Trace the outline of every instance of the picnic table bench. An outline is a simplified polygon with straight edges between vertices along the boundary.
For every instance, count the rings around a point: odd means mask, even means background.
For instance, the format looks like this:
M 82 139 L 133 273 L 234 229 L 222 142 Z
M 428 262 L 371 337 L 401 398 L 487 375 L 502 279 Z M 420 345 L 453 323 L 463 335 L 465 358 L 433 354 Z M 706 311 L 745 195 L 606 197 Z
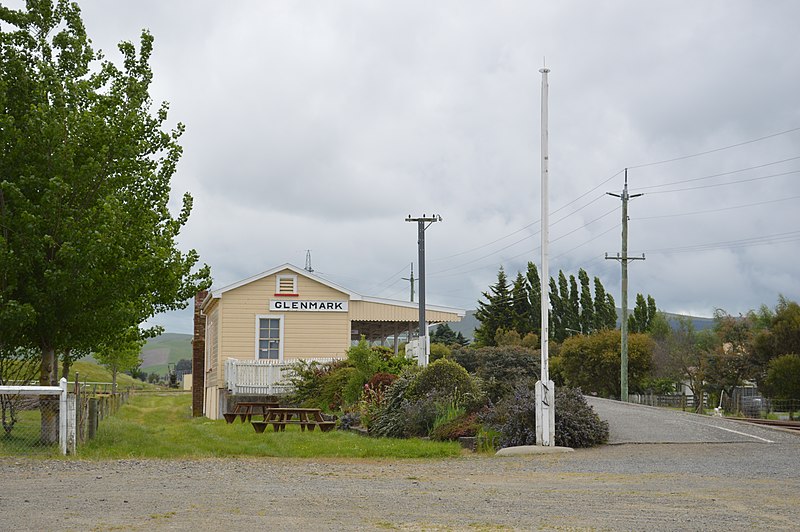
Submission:
M 302 431 L 308 430 L 313 431 L 317 426 L 322 431 L 331 431 L 335 426 L 335 421 L 327 421 L 323 417 L 320 409 L 312 408 L 275 407 L 267 410 L 262 421 L 250 421 L 258 434 L 264 432 L 267 426 L 271 424 L 274 431 L 285 431 L 286 425 L 299 425 Z
M 241 422 L 250 421 L 253 415 L 260 415 L 265 416 L 269 409 L 279 407 L 279 403 L 275 402 L 240 402 L 235 405 L 233 412 L 223 414 L 224 417 L 227 423 L 233 423 L 237 416 L 241 418 Z

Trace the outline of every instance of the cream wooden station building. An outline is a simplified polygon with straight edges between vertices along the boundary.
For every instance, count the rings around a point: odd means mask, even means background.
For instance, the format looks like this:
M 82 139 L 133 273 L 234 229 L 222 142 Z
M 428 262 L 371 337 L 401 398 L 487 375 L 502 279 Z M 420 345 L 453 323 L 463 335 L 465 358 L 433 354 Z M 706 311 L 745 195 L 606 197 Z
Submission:
M 222 288 L 209 290 L 200 307 L 205 320 L 204 394 L 203 405 L 204 414 L 213 420 L 222 417 L 227 399 L 232 394 L 267 394 L 280 392 L 284 373 L 288 366 L 300 360 L 328 361 L 346 357 L 346 350 L 363 335 L 368 341 L 385 341 L 392 337 L 396 350 L 398 335 L 409 331 L 418 332 L 419 312 L 417 303 L 364 296 L 291 264 L 285 264 Z M 465 310 L 426 305 L 426 319 L 429 323 L 461 321 L 465 314 Z

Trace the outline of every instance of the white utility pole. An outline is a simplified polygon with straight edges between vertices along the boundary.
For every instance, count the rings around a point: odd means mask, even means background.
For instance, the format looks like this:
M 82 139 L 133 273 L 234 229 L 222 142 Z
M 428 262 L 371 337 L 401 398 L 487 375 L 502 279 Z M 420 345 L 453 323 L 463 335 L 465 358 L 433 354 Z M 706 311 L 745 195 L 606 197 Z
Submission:
M 541 376 L 535 387 L 536 403 L 536 435 L 537 445 L 546 446 L 554 446 L 554 421 L 555 417 L 554 396 L 554 385 L 549 376 L 549 356 L 548 352 L 549 340 L 549 267 L 548 262 L 549 220 L 548 183 L 549 176 L 548 127 L 548 74 L 550 70 L 542 67 L 541 110 L 541 280 Z

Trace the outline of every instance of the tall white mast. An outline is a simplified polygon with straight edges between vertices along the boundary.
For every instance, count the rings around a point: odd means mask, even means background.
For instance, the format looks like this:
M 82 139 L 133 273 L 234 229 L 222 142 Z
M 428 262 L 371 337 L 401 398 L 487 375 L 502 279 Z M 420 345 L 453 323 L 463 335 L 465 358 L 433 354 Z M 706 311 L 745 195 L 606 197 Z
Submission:
M 548 183 L 549 177 L 548 118 L 548 74 L 550 70 L 545 67 L 539 70 L 542 74 L 541 101 L 541 277 L 541 371 L 540 380 L 536 384 L 536 422 L 537 444 L 544 446 L 554 446 L 554 420 L 555 416 L 554 399 L 554 387 L 549 375 L 549 266 L 548 262 L 549 228 L 549 220 Z

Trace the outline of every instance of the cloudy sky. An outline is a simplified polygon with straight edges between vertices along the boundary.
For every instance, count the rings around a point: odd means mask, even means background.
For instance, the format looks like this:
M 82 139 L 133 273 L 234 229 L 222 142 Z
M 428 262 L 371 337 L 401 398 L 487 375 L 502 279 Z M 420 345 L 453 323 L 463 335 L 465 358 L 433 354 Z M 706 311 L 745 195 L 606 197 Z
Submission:
M 550 71 L 551 272 L 588 270 L 619 300 L 620 264 L 603 257 L 621 250 L 621 201 L 606 192 L 621 193 L 626 166 L 631 194 L 645 194 L 629 202 L 629 254 L 647 257 L 630 265 L 630 292 L 651 294 L 662 310 L 708 316 L 718 307 L 735 314 L 776 302 L 779 294 L 800 300 L 800 3 L 791 1 L 429 1 L 329 1 L 81 0 L 88 35 L 109 58 L 117 60 L 116 42 L 137 39 L 143 27 L 155 35 L 153 98 L 171 103 L 170 121 L 185 123 L 184 155 L 174 180 L 173 195 L 192 192 L 196 206 L 181 238 L 182 249 L 195 248 L 212 269 L 215 286 L 223 286 L 287 262 L 303 267 L 309 249 L 315 271 L 329 280 L 368 295 L 406 300 L 410 265 L 417 262 L 417 227 L 404 218 L 437 212 L 444 220 L 426 230 L 428 303 L 472 309 L 503 266 L 512 278 L 530 260 L 540 264 L 540 70 L 545 62 Z M 169 332 L 191 332 L 189 311 L 157 317 Z

